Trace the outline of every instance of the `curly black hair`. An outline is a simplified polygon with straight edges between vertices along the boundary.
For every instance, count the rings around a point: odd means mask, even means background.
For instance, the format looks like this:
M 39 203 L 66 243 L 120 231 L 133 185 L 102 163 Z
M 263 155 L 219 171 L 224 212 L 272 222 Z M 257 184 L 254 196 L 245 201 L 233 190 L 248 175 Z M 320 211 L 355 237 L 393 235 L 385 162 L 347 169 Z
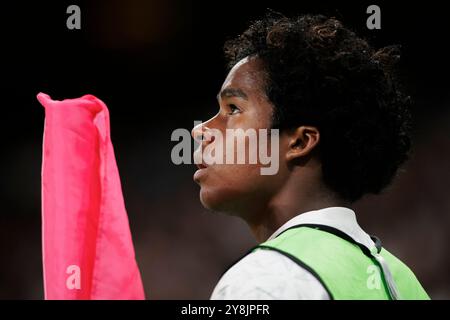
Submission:
M 279 14 L 270 13 L 262 19 L 256 21 L 241 35 L 225 43 L 224 50 L 230 68 L 246 56 L 255 56 L 262 60 L 266 77 L 265 92 L 274 106 L 273 127 L 282 130 L 303 125 L 312 125 L 317 127 L 321 135 L 318 152 L 322 165 L 324 183 L 341 197 L 352 202 L 369 193 L 379 194 L 392 181 L 399 167 L 409 157 L 411 116 L 409 111 L 410 99 L 401 92 L 395 72 L 395 65 L 399 58 L 399 46 L 392 46 L 376 50 L 336 19 L 320 15 L 302 15 L 291 19 Z

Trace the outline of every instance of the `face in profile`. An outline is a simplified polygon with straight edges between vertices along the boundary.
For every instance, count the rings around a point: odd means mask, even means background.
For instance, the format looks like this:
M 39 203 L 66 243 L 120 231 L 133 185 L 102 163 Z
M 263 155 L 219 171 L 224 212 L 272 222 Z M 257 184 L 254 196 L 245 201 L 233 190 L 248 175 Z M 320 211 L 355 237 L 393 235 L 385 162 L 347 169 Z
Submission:
M 271 129 L 273 108 L 264 91 L 264 75 L 261 63 L 257 58 L 245 58 L 234 66 L 226 78 L 218 95 L 219 111 L 215 116 L 193 129 L 192 134 L 197 141 L 202 144 L 202 151 L 220 142 L 208 133 L 215 130 L 221 133 L 224 139 L 223 143 L 227 144 L 226 133 L 227 129 L 257 129 Z M 194 181 L 200 185 L 200 200 L 205 207 L 212 210 L 241 215 L 254 210 L 257 206 L 266 204 L 272 194 L 279 188 L 285 174 L 282 162 L 278 158 L 279 168 L 276 175 L 261 175 L 262 163 L 258 160 L 255 164 L 248 161 L 243 164 L 232 163 L 212 164 L 208 165 L 204 162 L 198 165 L 199 169 L 194 175 Z M 248 150 L 256 146 L 249 144 L 246 137 L 245 150 L 247 155 L 256 150 Z M 199 147 L 194 154 L 194 158 L 198 158 L 202 152 Z M 223 158 L 227 158 L 227 148 L 223 148 Z M 276 158 L 282 153 L 283 147 L 280 142 L 280 151 Z M 234 148 L 233 152 L 237 152 L 238 148 Z M 235 160 L 238 155 L 233 155 Z

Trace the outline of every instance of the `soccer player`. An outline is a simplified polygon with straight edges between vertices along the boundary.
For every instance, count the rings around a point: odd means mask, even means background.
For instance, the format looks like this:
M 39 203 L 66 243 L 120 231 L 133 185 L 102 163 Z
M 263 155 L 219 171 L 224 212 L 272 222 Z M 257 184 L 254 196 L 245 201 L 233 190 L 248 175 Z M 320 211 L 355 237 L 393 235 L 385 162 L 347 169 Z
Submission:
M 214 117 L 193 129 L 192 134 L 204 149 L 217 142 L 209 132 L 214 130 L 225 133 L 228 129 L 279 129 L 278 172 L 271 175 L 261 175 L 262 163 L 230 164 L 199 164 L 193 179 L 200 185 L 200 199 L 205 208 L 241 217 L 246 221 L 259 244 L 229 269 L 221 278 L 212 294 L 211 299 L 430 299 L 409 267 L 383 248 L 377 237 L 370 237 L 358 224 L 352 204 L 367 193 L 377 194 L 392 181 L 400 165 L 407 159 L 410 148 L 408 98 L 402 94 L 394 76 L 393 67 L 398 57 L 398 47 L 389 47 L 376 50 L 337 20 L 318 15 L 305 15 L 290 19 L 273 13 L 254 23 L 241 35 L 225 44 L 225 54 L 231 68 L 218 96 L 220 108 Z

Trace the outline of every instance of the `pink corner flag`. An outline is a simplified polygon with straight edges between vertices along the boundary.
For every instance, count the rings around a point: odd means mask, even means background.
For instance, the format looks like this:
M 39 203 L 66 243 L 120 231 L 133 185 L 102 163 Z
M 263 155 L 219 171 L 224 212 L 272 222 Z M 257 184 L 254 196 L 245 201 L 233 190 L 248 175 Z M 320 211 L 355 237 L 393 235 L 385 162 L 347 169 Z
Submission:
M 45 117 L 42 171 L 42 237 L 45 299 L 145 299 L 140 273 L 136 261 L 129 224 L 122 194 L 119 174 L 110 137 L 109 113 L 105 104 L 94 96 L 86 95 L 80 98 L 55 101 L 42 92 L 36 97 L 45 108 Z

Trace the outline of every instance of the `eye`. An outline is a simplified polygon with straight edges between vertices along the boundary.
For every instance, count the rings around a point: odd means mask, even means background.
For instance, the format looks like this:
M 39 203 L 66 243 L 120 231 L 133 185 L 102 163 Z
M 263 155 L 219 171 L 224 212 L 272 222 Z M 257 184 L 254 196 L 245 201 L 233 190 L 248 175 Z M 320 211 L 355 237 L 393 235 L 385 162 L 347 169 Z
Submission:
M 236 114 L 241 112 L 241 111 L 237 106 L 233 104 L 230 104 L 228 105 L 230 110 L 229 114 L 231 115 Z

